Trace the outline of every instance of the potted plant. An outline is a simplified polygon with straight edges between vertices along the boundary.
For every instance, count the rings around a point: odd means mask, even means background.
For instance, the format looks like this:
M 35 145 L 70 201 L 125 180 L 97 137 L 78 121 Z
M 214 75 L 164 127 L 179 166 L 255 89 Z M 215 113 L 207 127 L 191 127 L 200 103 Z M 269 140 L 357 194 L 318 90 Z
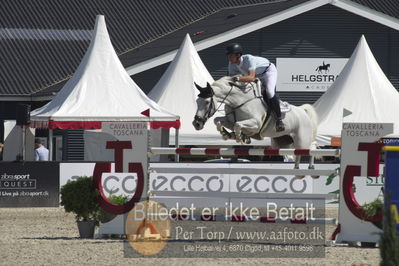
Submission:
M 365 204 L 359 207 L 359 208 L 363 209 L 364 216 L 364 220 L 368 219 L 378 214 L 383 212 L 383 210 L 384 202 L 379 198 L 378 198 L 373 201 Z M 372 223 L 379 228 L 382 229 L 382 221 L 373 221 Z
M 64 185 L 61 189 L 61 205 L 64 206 L 66 212 L 71 212 L 75 214 L 80 236 L 82 238 L 92 238 L 94 234 L 94 230 L 96 225 L 98 225 L 100 210 L 101 208 L 96 199 L 99 193 L 93 186 L 92 177 L 83 176 L 73 181 L 71 181 Z

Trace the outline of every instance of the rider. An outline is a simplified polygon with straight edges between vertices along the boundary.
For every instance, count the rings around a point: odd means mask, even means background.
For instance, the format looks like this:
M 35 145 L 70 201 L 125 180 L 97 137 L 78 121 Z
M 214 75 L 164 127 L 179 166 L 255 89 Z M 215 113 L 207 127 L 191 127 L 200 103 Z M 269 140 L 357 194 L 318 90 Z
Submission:
M 247 82 L 252 82 L 258 77 L 262 82 L 262 92 L 263 98 L 270 106 L 276 117 L 276 132 L 285 131 L 285 126 L 282 120 L 279 98 L 276 94 L 277 70 L 274 64 L 267 59 L 262 57 L 255 56 L 248 54 L 243 55 L 243 50 L 241 45 L 237 43 L 232 43 L 226 47 L 229 64 L 228 65 L 228 73 L 230 76 L 241 75 L 236 77 L 234 81 Z

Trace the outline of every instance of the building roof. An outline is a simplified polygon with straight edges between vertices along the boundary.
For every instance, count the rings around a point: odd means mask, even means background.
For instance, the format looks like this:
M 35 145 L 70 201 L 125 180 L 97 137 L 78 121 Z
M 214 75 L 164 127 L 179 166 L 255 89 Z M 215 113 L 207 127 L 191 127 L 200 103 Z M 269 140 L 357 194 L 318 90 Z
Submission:
M 239 7 L 223 9 L 208 16 L 204 19 L 200 20 L 195 23 L 188 25 L 182 29 L 169 34 L 163 38 L 155 40 L 141 48 L 134 50 L 128 54 L 121 55 L 121 59 L 125 66 L 133 66 L 134 70 L 128 67 L 127 70 L 130 75 L 137 73 L 137 69 L 142 70 L 136 63 L 150 60 L 154 66 L 163 63 L 162 57 L 159 61 L 152 59 L 158 56 L 172 51 L 172 55 L 165 57 L 174 57 L 177 42 L 178 43 L 184 39 L 185 34 L 189 33 L 194 43 L 204 41 L 221 33 L 223 34 L 229 31 L 234 30 L 238 27 L 257 21 L 262 18 L 270 16 L 309 1 L 310 0 L 289 0 L 287 1 L 282 1 L 270 2 L 256 5 L 246 6 L 245 8 Z M 151 65 L 145 68 L 150 68 Z
M 74 73 L 89 44 L 96 15 L 101 14 L 105 15 L 112 43 L 124 66 L 128 68 L 158 56 L 170 53 L 169 57 L 163 58 L 157 65 L 171 61 L 185 34 L 190 32 L 194 43 L 204 42 L 212 36 L 216 37 L 220 34 L 263 18 L 307 4 L 312 8 L 330 3 L 330 0 L 151 0 L 144 1 L 138 0 L 89 1 L 69 0 L 53 1 L 49 0 L 16 0 L 3 2 L 0 11 L 0 59 L 0 96 L 5 100 L 14 96 L 33 96 L 39 99 L 51 98 Z M 335 0 L 338 2 L 364 8 L 366 12 L 374 12 L 395 20 L 399 19 L 399 11 L 395 0 Z M 202 45 L 204 49 L 212 43 Z M 206 25 L 214 25 L 205 29 Z
M 358 4 L 362 5 L 371 9 L 382 13 L 395 18 L 399 19 L 399 6 L 398 1 L 390 0 L 350 0 Z

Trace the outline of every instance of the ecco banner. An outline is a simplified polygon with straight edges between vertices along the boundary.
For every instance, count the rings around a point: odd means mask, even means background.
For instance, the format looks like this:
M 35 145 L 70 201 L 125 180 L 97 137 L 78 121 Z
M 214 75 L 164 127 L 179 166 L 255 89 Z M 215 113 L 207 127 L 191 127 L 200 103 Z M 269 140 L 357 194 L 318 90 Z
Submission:
M 278 71 L 277 88 L 278 91 L 293 91 L 322 92 L 328 89 L 336 79 L 345 65 L 348 59 L 344 58 L 277 58 L 277 67 Z
M 0 163 L 0 207 L 59 207 L 59 163 L 55 162 L 28 162 L 18 163 L 15 162 L 11 163 Z
M 161 170 L 156 173 L 150 173 L 150 190 L 155 191 L 218 192 L 216 191 L 229 192 L 270 193 L 300 193 L 319 194 L 337 193 L 339 186 L 339 176 L 335 177 L 330 185 L 326 185 L 326 177 L 322 177 L 318 179 L 313 179 L 308 176 L 303 179 L 298 179 L 293 176 L 285 175 L 253 175 L 248 174 L 244 175 L 214 174 L 184 173 L 163 173 Z M 105 195 L 109 196 L 111 193 L 130 195 L 135 191 L 137 179 L 137 175 L 133 173 L 115 173 L 113 165 L 111 173 L 104 173 L 102 176 L 102 184 Z M 361 204 L 372 201 L 378 196 L 384 184 L 383 175 L 379 177 L 354 178 L 354 183 L 357 189 L 366 193 L 358 193 L 357 197 L 357 201 Z M 60 182 L 61 186 L 71 180 L 83 175 L 91 176 L 94 168 L 95 163 L 60 163 Z M 183 168 L 203 168 L 228 169 L 232 164 L 198 163 L 151 163 L 149 168 L 176 168 L 176 170 Z M 233 164 L 233 166 L 239 166 L 243 168 L 257 168 L 261 167 L 267 169 L 292 169 L 293 165 L 273 163 L 257 164 L 248 163 L 244 164 Z M 316 164 L 317 169 L 335 169 L 340 166 L 337 164 Z M 381 174 L 383 173 L 384 164 L 380 164 Z M 306 168 L 305 164 L 301 164 L 301 168 Z M 335 202 L 335 199 L 327 202 L 328 203 Z

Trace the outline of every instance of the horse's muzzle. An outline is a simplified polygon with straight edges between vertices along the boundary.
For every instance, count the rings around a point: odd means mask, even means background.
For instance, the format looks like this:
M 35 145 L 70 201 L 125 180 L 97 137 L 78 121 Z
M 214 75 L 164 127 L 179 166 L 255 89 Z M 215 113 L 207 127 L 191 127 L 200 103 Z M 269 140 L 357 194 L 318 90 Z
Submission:
M 195 129 L 197 130 L 201 130 L 203 128 L 206 121 L 207 120 L 203 118 L 198 116 L 195 116 L 193 121 L 192 123 Z

